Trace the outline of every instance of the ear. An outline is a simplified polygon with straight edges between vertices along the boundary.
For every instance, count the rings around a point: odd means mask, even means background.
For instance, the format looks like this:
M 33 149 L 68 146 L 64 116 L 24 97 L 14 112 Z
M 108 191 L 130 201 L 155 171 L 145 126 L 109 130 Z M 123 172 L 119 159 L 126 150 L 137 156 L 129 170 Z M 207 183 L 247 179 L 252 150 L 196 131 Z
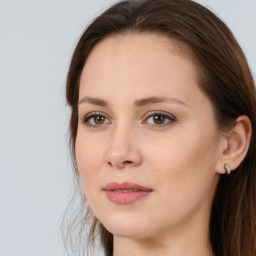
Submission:
M 234 170 L 239 167 L 239 166 L 247 154 L 250 143 L 251 135 L 251 121 L 247 116 L 243 115 L 244 116 L 240 116 L 236 119 L 235 126 L 231 130 L 227 132 L 223 135 L 222 142 L 220 148 L 220 156 L 217 163 L 216 168 L 216 172 L 220 174 L 225 174 L 226 172 L 225 167 L 224 169 L 224 164 L 228 164 L 232 170 Z

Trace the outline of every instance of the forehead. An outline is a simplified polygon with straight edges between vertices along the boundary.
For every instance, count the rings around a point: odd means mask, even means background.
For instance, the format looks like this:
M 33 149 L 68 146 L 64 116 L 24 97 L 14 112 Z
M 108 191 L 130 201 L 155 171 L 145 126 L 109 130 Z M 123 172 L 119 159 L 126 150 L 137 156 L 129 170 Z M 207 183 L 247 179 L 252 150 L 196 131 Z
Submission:
M 192 57 L 185 48 L 176 41 L 165 36 L 156 34 L 129 34 L 113 36 L 104 39 L 95 46 L 87 58 L 80 80 L 80 97 L 91 93 L 106 97 L 111 95 L 117 91 L 127 94 L 131 93 L 138 96 L 144 97 L 149 95 L 150 96 L 160 94 L 159 90 L 169 91 L 174 94 L 186 86 L 186 90 L 189 95 L 190 87 L 197 85 L 196 80 L 196 69 Z
M 102 67 L 106 68 L 105 64 L 119 64 L 118 66 L 123 63 L 132 64 L 150 64 L 150 60 L 153 65 L 155 61 L 159 61 L 162 63 L 163 60 L 170 57 L 170 54 L 175 55 L 178 57 L 183 57 L 189 61 L 195 62 L 190 51 L 187 46 L 177 41 L 176 39 L 168 37 L 164 35 L 150 33 L 142 34 L 127 32 L 127 34 L 110 36 L 97 43 L 91 51 L 86 61 L 84 73 L 88 73 L 86 71 L 90 65 L 90 68 L 97 68 L 97 69 Z M 130 60 L 133 63 L 129 63 Z

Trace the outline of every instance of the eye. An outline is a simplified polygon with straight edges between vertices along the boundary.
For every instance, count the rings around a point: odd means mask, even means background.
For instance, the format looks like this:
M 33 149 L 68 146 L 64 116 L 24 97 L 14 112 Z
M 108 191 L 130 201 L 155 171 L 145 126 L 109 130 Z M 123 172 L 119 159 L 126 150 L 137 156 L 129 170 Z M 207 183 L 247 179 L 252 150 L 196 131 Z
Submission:
M 176 121 L 176 118 L 172 115 L 166 112 L 160 111 L 152 111 L 146 114 L 146 118 L 144 119 L 143 123 L 150 124 L 154 127 L 164 127 L 171 124 Z
M 111 123 L 107 117 L 102 113 L 97 112 L 93 112 L 91 113 L 90 113 L 83 118 L 82 119 L 82 123 L 83 123 L 88 126 L 94 128 L 98 128 L 103 125 L 109 123 Z
M 162 124 L 166 121 L 166 117 L 162 115 L 154 115 L 153 117 L 152 115 L 153 121 L 154 123 L 158 124 Z
M 102 116 L 98 115 L 96 115 L 92 118 L 91 118 L 95 124 L 103 124 L 104 123 L 106 118 Z

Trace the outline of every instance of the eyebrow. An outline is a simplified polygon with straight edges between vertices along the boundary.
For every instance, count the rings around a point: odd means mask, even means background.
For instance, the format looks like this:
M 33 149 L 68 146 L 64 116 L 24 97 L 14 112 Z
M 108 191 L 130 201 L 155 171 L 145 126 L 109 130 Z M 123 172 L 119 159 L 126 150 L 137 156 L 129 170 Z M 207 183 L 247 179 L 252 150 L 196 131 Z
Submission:
M 137 107 L 141 107 L 152 104 L 168 102 L 166 103 L 174 103 L 182 105 L 188 107 L 188 105 L 180 99 L 176 98 L 163 97 L 153 96 L 154 97 L 150 97 L 139 99 L 134 102 L 134 106 Z M 78 105 L 85 103 L 87 103 L 95 105 L 104 107 L 108 107 L 109 105 L 109 103 L 108 102 L 104 100 L 99 98 L 89 97 L 85 96 L 87 97 L 82 98 L 78 103 Z

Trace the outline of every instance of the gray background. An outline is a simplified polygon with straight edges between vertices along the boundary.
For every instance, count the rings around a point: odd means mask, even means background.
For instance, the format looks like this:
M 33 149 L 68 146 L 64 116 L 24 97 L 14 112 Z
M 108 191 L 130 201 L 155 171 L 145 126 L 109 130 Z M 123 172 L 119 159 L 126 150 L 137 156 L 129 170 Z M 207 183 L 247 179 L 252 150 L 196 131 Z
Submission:
M 67 146 L 67 127 L 69 111 L 65 103 L 65 79 L 71 55 L 77 41 L 86 24 L 107 6 L 116 1 L 60 0 L 0 0 L 0 256 L 57 256 L 64 255 L 63 248 L 58 235 L 61 218 L 72 190 L 71 169 Z M 256 69 L 256 0 L 200 0 L 199 2 L 211 8 L 229 25 L 244 50 L 255 77 Z

